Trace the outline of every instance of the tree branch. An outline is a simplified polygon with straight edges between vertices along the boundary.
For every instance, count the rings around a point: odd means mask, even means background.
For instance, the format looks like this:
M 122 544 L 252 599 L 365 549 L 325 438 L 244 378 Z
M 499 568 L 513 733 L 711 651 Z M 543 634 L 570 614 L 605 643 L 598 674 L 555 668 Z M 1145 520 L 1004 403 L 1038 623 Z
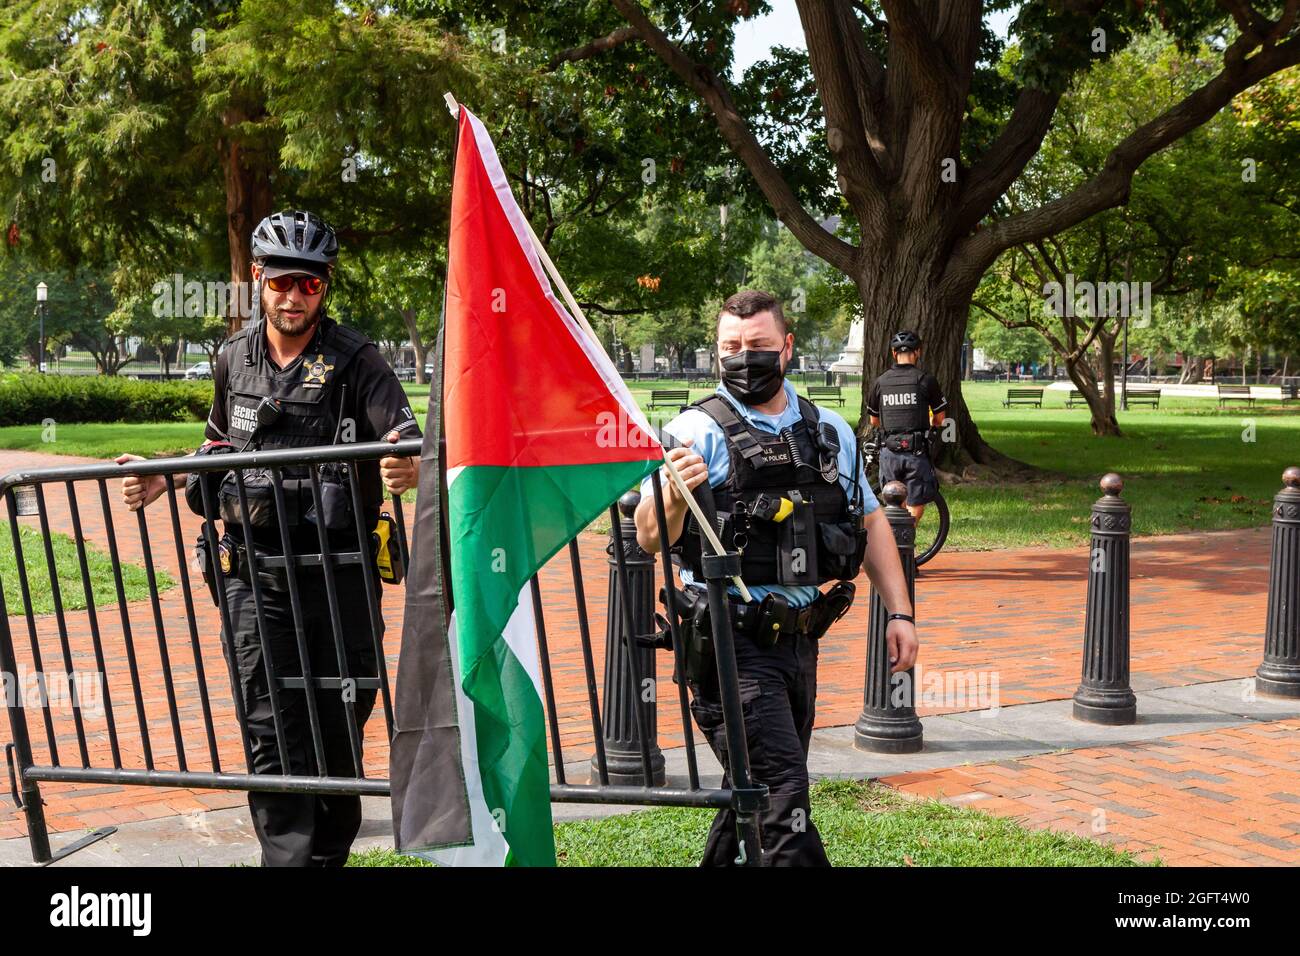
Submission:
M 865 15 L 874 27 L 888 36 L 889 28 L 888 23 L 877 16 L 868 4 L 860 0 L 851 0 L 853 7 Z
M 631 26 L 625 26 L 614 30 L 581 46 L 570 48 L 560 52 L 549 61 L 547 69 L 554 70 L 567 62 L 574 62 L 594 57 L 638 37 L 637 30 Z
M 1147 123 L 1134 130 L 1110 151 L 1101 171 L 1064 196 L 980 230 L 959 243 L 942 281 L 950 294 L 965 288 L 973 289 L 980 276 L 1003 250 L 1066 230 L 1102 210 L 1126 203 L 1135 171 L 1147 158 L 1210 119 L 1239 93 L 1272 74 L 1300 62 L 1300 39 L 1295 37 L 1280 45 L 1262 48 L 1253 57 L 1244 58 L 1254 44 L 1244 36 L 1233 43 L 1225 53 L 1223 70 L 1207 83 Z
M 869 98 L 862 95 L 871 85 L 868 62 L 854 55 L 853 46 L 865 50 L 857 20 L 844 0 L 795 0 L 804 30 L 810 63 L 825 117 L 827 141 L 838 171 L 837 181 L 840 191 L 850 203 L 862 228 L 864 245 L 884 239 L 884 218 L 887 213 L 880 167 L 876 156 L 885 153 L 878 117 Z
M 946 51 L 940 45 L 932 34 L 921 12 L 912 0 L 881 0 L 881 5 L 891 26 L 891 45 L 895 45 L 906 54 L 911 62 L 919 67 L 915 72 L 917 79 L 934 94 L 942 98 L 946 87 L 950 90 L 959 85 L 959 79 Z
M 1024 87 L 1019 95 L 1011 116 L 996 139 L 970 171 L 953 226 L 953 236 L 964 236 L 990 212 L 996 202 L 1018 177 L 1026 165 L 1038 151 L 1048 130 L 1060 99 L 1060 94 Z
M 859 249 L 828 232 L 803 208 L 792 190 L 735 107 L 727 88 L 709 68 L 695 62 L 678 48 L 647 17 L 638 0 L 610 0 L 636 30 L 640 37 L 709 107 L 723 136 L 754 178 L 778 218 L 806 248 L 842 272 L 851 274 Z
M 1266 30 L 1271 24 L 1256 11 L 1252 7 L 1246 0 L 1221 0 L 1220 5 L 1227 9 L 1242 35 L 1249 37 L 1257 44 L 1263 42 Z
M 645 308 L 637 308 L 621 309 L 609 308 L 594 302 L 578 302 L 579 307 L 585 310 L 598 312 L 605 315 L 614 316 L 620 316 L 646 314 L 652 310 Z

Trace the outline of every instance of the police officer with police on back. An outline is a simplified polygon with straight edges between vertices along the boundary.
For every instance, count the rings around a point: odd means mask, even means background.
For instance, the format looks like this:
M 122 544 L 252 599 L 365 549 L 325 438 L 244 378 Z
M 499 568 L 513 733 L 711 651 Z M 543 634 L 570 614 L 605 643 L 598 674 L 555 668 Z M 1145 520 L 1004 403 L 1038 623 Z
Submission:
M 715 393 L 694 403 L 664 427 L 665 437 L 682 443 L 666 452 L 692 491 L 707 484 L 724 548 L 741 553 L 741 575 L 754 600 L 745 603 L 734 585 L 728 591 L 752 780 L 769 788 L 769 807 L 759 819 L 765 865 L 829 865 L 825 850 L 811 815 L 807 758 L 814 723 L 818 640 L 854 600 L 852 580 L 864 564 L 889 613 L 887 640 L 894 673 L 914 665 L 918 648 L 908 591 L 890 528 L 867 482 L 853 431 L 842 417 L 799 396 L 784 376 L 795 346 L 778 299 L 767 293 L 749 289 L 727 299 L 719 313 L 717 335 L 722 381 Z M 693 714 L 725 772 L 728 764 L 720 696 L 715 672 L 699 530 L 675 484 L 664 481 L 664 507 L 671 545 L 684 587 L 678 597 Z M 734 811 L 722 810 L 713 821 L 702 865 L 731 865 L 741 861 Z M 649 553 L 661 550 L 650 480 L 643 485 L 643 497 L 635 515 L 638 543 Z M 823 593 L 818 585 L 838 581 Z
M 417 437 L 421 434 L 401 384 L 371 341 L 357 331 L 339 325 L 325 313 L 325 301 L 339 249 L 334 230 L 310 212 L 286 211 L 267 216 L 252 233 L 255 312 L 251 321 L 228 341 L 214 368 L 215 395 L 200 455 L 264 448 L 293 448 Z M 283 774 L 261 640 L 269 645 L 275 679 L 301 676 L 301 662 L 285 571 L 257 565 L 266 634 L 260 633 L 249 560 L 250 549 L 260 558 L 281 554 L 280 528 L 269 470 L 245 469 L 245 516 L 232 472 L 192 472 L 186 483 L 190 508 L 203 515 L 200 476 L 205 476 L 225 525 L 218 556 L 208 555 L 204 538 L 196 549 L 211 587 L 224 587 L 233 632 L 222 643 L 234 658 L 256 774 Z M 322 515 L 316 512 L 307 465 L 282 468 L 282 487 L 291 549 L 300 555 L 320 553 L 317 523 L 324 524 L 332 553 L 357 552 L 382 568 L 392 554 L 378 540 L 386 537 L 392 521 L 380 512 L 384 489 L 399 494 L 418 485 L 418 458 L 387 456 L 377 461 L 318 465 Z M 361 824 L 361 802 L 358 796 L 250 792 L 248 799 L 265 866 L 342 866 Z M 280 685 L 278 697 L 291 775 L 356 777 L 344 695 L 350 695 L 359 738 L 377 697 L 374 689 L 315 690 L 326 766 L 317 766 L 304 691 Z M 364 577 L 358 564 L 338 564 L 333 571 L 347 676 L 375 678 L 378 670 Z M 305 635 L 313 677 L 341 676 L 323 572 L 318 564 L 295 569 Z M 165 492 L 164 477 L 129 476 L 123 482 L 123 502 L 134 511 Z M 377 530 L 358 543 L 350 482 L 356 481 L 363 507 L 362 528 Z M 252 526 L 252 541 L 244 539 L 243 518 Z M 376 573 L 374 600 L 378 602 L 382 574 Z
M 935 377 L 917 367 L 921 351 L 921 340 L 915 332 L 903 330 L 895 334 L 889 343 L 895 364 L 877 378 L 868 395 L 867 408 L 871 424 L 883 432 L 883 446 L 880 452 L 880 480 L 882 485 L 896 480 L 904 483 L 907 489 L 906 507 L 916 523 L 920 521 L 926 505 L 936 497 L 938 484 L 929 456 L 929 438 L 931 426 L 938 428 L 943 426 L 947 404 Z

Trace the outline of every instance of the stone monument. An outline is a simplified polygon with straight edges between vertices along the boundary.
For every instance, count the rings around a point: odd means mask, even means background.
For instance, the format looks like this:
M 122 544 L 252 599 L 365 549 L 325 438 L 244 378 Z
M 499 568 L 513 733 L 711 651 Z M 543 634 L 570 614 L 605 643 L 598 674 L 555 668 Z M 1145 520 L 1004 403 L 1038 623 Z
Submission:
M 864 321 L 860 317 L 852 321 L 846 346 L 844 350 L 836 361 L 830 367 L 831 373 L 861 374 L 863 370 L 864 348 Z

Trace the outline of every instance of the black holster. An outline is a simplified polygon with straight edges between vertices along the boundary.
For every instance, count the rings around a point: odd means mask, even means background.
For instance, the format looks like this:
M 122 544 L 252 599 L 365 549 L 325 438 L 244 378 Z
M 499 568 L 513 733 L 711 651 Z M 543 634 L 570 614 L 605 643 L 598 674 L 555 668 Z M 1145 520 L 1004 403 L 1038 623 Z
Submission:
M 706 684 L 714 673 L 715 659 L 707 592 L 694 587 L 685 587 L 674 591 L 675 605 L 679 621 L 678 632 L 685 644 L 685 678 L 689 683 Z M 664 620 L 659 639 L 655 641 L 657 646 L 671 647 L 671 632 Z M 667 606 L 666 589 L 660 588 L 660 602 Z
M 194 558 L 199 572 L 213 602 L 214 606 L 219 606 L 218 588 L 220 574 L 209 551 L 208 542 L 205 533 L 201 532 L 194 546 Z
M 848 581 L 839 581 L 824 593 L 817 603 L 817 614 L 810 627 L 809 636 L 814 639 L 820 639 L 852 606 L 856 593 L 855 585 Z

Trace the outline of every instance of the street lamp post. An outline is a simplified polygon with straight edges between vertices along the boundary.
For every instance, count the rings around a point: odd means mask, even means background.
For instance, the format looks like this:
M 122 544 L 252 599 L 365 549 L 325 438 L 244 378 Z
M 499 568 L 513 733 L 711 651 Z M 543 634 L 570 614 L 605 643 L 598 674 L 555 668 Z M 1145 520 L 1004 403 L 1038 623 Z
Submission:
M 46 304 L 48 293 L 48 287 L 44 282 L 40 282 L 36 288 L 39 317 L 38 367 L 41 373 L 45 373 L 45 340 L 44 327 Z
M 1128 328 L 1128 315 L 1126 309 L 1123 321 L 1123 331 L 1121 383 L 1121 407 L 1123 411 L 1128 412 L 1127 386 L 1129 361 Z

